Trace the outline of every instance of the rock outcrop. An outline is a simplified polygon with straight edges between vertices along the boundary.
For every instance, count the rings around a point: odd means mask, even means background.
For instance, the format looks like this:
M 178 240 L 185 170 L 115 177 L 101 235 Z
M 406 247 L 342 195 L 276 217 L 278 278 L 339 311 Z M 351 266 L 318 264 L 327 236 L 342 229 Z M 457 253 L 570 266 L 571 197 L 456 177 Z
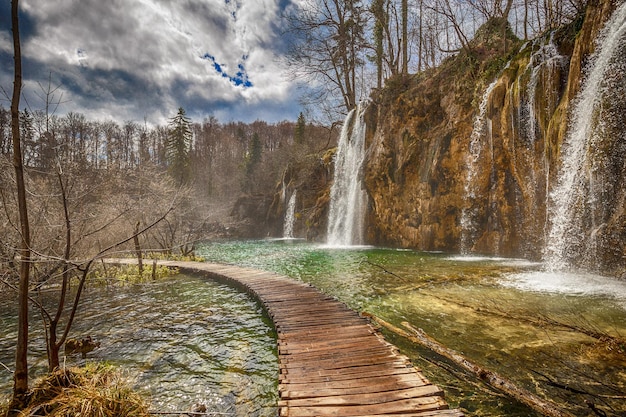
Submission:
M 563 144 L 570 126 L 569 118 L 582 82 L 584 71 L 601 29 L 615 8 L 614 1 L 591 2 L 586 14 L 568 26 L 526 43 L 515 38 L 504 21 L 492 20 L 479 30 L 470 51 L 463 51 L 437 68 L 417 75 L 389 80 L 384 89 L 375 93 L 366 119 L 368 126 L 368 156 L 365 172 L 365 181 L 370 201 L 368 220 L 368 243 L 425 250 L 458 251 L 542 259 L 551 223 L 551 194 L 558 180 Z M 593 233 L 603 235 L 596 240 L 594 262 L 584 266 L 614 271 L 625 264 L 626 221 L 625 210 L 625 141 L 623 132 L 626 98 L 606 96 L 608 116 L 621 121 L 610 125 L 602 143 L 590 151 L 604 154 L 608 175 L 596 179 L 612 183 L 604 194 L 606 211 L 594 213 L 595 230 L 585 230 L 583 240 Z M 593 250 L 584 245 L 571 250 Z

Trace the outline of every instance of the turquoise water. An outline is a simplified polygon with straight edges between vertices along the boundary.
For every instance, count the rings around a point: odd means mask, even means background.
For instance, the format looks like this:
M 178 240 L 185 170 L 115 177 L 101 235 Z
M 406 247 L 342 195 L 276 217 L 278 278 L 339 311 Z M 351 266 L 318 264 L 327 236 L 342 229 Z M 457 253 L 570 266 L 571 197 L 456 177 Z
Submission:
M 492 370 L 543 397 L 553 399 L 577 415 L 589 415 L 586 399 L 601 408 L 626 414 L 625 400 L 604 398 L 609 393 L 615 397 L 626 391 L 626 355 L 617 347 L 604 344 L 583 332 L 598 331 L 616 337 L 626 336 L 626 283 L 610 278 L 577 273 L 546 274 L 539 264 L 516 259 L 468 257 L 369 247 L 331 248 L 293 240 L 208 243 L 198 253 L 209 261 L 241 265 L 272 271 L 314 284 L 317 288 L 336 297 L 357 311 L 366 311 L 399 326 L 406 321 L 482 366 Z M 425 349 L 391 334 L 386 333 L 431 379 L 445 390 L 449 402 L 472 415 L 530 416 L 532 411 L 508 399 Z M 573 393 L 553 385 L 566 385 L 590 394 Z
M 609 415 L 626 415 L 626 358 L 619 345 L 604 343 L 583 333 L 594 331 L 617 337 L 626 336 L 626 283 L 614 279 L 587 274 L 542 272 L 541 265 L 523 260 L 451 256 L 446 254 L 366 247 L 354 248 L 329 248 L 300 241 L 265 240 L 261 241 L 210 243 L 198 249 L 209 261 L 248 266 L 279 273 L 310 283 L 359 311 L 366 311 L 399 326 L 404 320 L 425 331 L 432 337 L 484 367 L 492 370 L 546 399 L 552 399 L 577 416 L 591 415 L 585 400 Z M 182 411 L 199 402 L 215 413 L 238 416 L 276 416 L 278 366 L 273 329 L 257 304 L 235 290 L 199 277 L 182 275 L 140 285 L 89 287 L 83 299 L 71 337 L 91 336 L 103 345 L 88 355 L 88 360 L 104 360 L 123 366 L 137 389 L 151 396 L 154 411 Z M 427 350 L 389 332 L 384 332 L 429 378 L 446 392 L 447 402 L 473 416 L 531 416 L 537 414 L 487 386 L 464 371 Z M 0 362 L 12 366 L 14 352 L 15 330 L 14 296 L 0 292 Z M 45 354 L 39 316 L 35 314 L 32 320 L 31 360 L 33 375 L 46 371 Z M 10 392 L 11 374 L 0 368 L 0 392 Z M 80 362 L 79 358 L 68 357 L 68 364 Z M 567 384 L 569 391 L 554 386 Z
M 151 398 L 152 410 L 161 412 L 189 410 L 192 405 L 202 402 L 210 412 L 236 416 L 276 416 L 278 363 L 273 329 L 259 307 L 246 296 L 229 287 L 194 276 L 178 275 L 157 281 L 143 284 L 117 286 L 89 286 L 83 297 L 70 337 L 82 338 L 88 335 L 101 343 L 101 347 L 88 354 L 88 361 L 106 361 L 122 367 L 137 389 Z M 13 363 L 16 315 L 12 309 L 13 301 L 9 293 L 0 295 L 0 361 L 10 367 Z M 31 321 L 31 354 L 29 360 L 33 377 L 46 371 L 45 347 L 39 316 L 35 313 Z M 9 393 L 12 386 L 12 377 L 5 369 L 0 369 L 0 392 Z M 66 357 L 66 365 L 81 363 L 80 357 Z

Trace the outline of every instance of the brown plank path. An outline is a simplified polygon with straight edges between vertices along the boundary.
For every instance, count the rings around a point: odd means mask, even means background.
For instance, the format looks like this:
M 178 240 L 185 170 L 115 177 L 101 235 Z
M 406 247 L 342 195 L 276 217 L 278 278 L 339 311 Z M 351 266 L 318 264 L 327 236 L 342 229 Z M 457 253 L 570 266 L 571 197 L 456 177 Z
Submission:
M 179 268 L 183 272 L 203 273 L 216 280 L 240 287 L 257 299 L 264 306 L 278 333 L 279 374 L 279 416 L 331 416 L 344 417 L 392 415 L 398 417 L 464 416 L 459 410 L 450 410 L 443 398 L 443 392 L 427 380 L 396 347 L 386 341 L 370 322 L 340 302 L 309 285 L 277 274 L 241 267 L 201 262 L 159 261 L 163 265 Z

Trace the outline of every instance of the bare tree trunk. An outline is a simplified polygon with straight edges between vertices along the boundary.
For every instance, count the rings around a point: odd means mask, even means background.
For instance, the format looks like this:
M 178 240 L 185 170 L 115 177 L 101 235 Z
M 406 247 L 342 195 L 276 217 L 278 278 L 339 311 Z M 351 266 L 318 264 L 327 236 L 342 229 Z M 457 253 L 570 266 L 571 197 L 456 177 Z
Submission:
M 61 292 L 55 317 L 50 320 L 48 332 L 47 347 L 49 371 L 52 372 L 57 369 L 60 365 L 59 355 L 60 349 L 66 338 L 57 339 L 57 329 L 65 307 L 70 278 L 70 269 L 69 264 L 71 252 L 71 243 L 72 239 L 71 226 L 71 221 L 69 212 L 66 188 L 63 179 L 60 159 L 58 162 L 58 177 L 61 194 L 65 223 L 66 240 L 65 244 L 64 257 L 65 262 L 63 266 Z
M 19 34 L 18 13 L 18 0 L 11 0 L 11 15 L 14 52 L 14 85 L 11 106 L 11 117 L 13 152 L 13 162 L 15 170 L 21 235 L 20 256 L 20 276 L 18 296 L 18 332 L 16 348 L 16 357 L 14 378 L 13 397 L 7 415 L 17 415 L 17 411 L 25 407 L 28 387 L 28 365 L 27 358 L 28 336 L 28 300 L 30 265 L 30 235 L 23 164 L 20 135 L 19 107 L 22 84 L 21 50 Z
M 503 16 L 505 20 L 508 20 L 509 15 L 513 4 L 513 0 L 507 0 L 507 3 L 504 11 L 503 12 Z
M 407 76 L 408 72 L 408 0 L 402 0 L 401 8 L 402 30 L 402 74 Z
M 419 23 L 418 46 L 418 66 L 417 71 L 419 74 L 422 70 L 422 59 L 424 39 L 423 38 L 423 0 L 419 0 Z
M 138 220 L 135 227 L 133 241 L 136 254 L 138 262 L 138 269 L 140 278 L 143 274 L 143 262 L 142 253 L 139 241 L 139 231 L 140 223 Z
M 524 29 L 524 40 L 528 40 L 528 15 L 529 11 L 528 9 L 529 5 L 528 4 L 528 0 L 524 0 L 524 23 L 523 21 Z

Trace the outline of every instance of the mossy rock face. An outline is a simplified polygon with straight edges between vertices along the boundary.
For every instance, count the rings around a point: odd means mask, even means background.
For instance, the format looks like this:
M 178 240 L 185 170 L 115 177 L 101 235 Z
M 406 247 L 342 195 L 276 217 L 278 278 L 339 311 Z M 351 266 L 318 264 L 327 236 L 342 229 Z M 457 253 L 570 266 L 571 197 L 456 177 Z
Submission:
M 470 44 L 471 49 L 447 59 L 438 67 L 418 75 L 390 80 L 385 88 L 377 93 L 375 112 L 377 116 L 368 126 L 369 157 L 365 169 L 366 188 L 371 201 L 368 219 L 370 243 L 392 245 L 429 250 L 457 251 L 462 233 L 461 218 L 464 210 L 473 209 L 476 230 L 472 250 L 501 255 L 522 256 L 537 259 L 541 258 L 548 215 L 546 209 L 550 188 L 555 184 L 562 144 L 566 134 L 571 106 L 580 84 L 581 68 L 594 48 L 593 43 L 601 27 L 615 7 L 610 0 L 604 0 L 590 6 L 587 15 L 523 48 L 503 21 L 493 20 L 484 25 Z M 470 140 L 485 88 L 497 78 L 497 83 L 488 99 L 480 142 L 481 152 L 475 159 L 471 201 L 466 197 Z M 563 60 L 538 68 L 533 75 L 530 59 L 537 46 L 552 38 Z M 606 222 L 609 236 L 623 236 L 624 224 L 620 225 L 618 214 Z M 624 182 L 616 179 L 615 202 L 623 201 Z M 618 250 L 605 250 L 614 260 L 623 255 L 624 248 L 618 245 Z M 606 152 L 621 155 L 611 143 L 603 142 Z M 623 158 L 615 157 L 612 171 L 623 166 Z

